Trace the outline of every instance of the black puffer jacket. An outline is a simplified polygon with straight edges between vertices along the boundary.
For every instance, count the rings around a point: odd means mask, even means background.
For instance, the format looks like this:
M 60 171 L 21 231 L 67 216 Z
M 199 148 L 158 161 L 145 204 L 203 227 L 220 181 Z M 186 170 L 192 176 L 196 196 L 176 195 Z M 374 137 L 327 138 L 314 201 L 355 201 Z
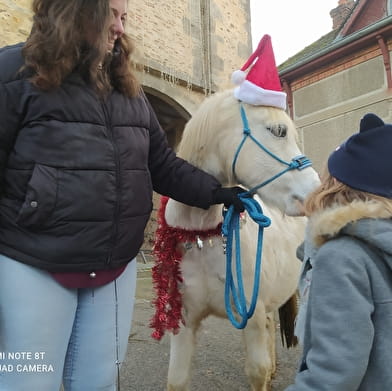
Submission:
M 206 208 L 212 203 L 212 192 L 221 185 L 211 176 L 197 169 L 175 155 L 168 145 L 164 134 L 149 104 L 143 96 L 131 99 L 115 92 L 103 103 L 78 75 L 71 75 L 61 88 L 53 92 L 40 92 L 16 71 L 24 64 L 21 52 L 22 44 L 0 50 L 0 171 L 1 177 L 0 222 L 0 253 L 25 263 L 51 271 L 84 271 L 110 269 L 125 264 L 135 257 L 143 241 L 144 229 L 152 209 L 152 190 L 190 205 Z

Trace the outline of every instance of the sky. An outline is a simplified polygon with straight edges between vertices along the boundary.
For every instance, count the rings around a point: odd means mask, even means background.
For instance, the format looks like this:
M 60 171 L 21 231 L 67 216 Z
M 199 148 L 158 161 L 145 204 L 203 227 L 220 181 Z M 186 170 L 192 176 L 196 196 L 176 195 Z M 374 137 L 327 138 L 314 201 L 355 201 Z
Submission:
M 330 15 L 330 11 L 338 6 L 338 0 L 251 0 L 251 23 L 253 48 L 256 48 L 260 40 L 264 34 L 269 34 L 271 37 L 276 63 L 278 65 L 297 53 L 310 44 L 314 42 L 332 30 L 332 19 Z

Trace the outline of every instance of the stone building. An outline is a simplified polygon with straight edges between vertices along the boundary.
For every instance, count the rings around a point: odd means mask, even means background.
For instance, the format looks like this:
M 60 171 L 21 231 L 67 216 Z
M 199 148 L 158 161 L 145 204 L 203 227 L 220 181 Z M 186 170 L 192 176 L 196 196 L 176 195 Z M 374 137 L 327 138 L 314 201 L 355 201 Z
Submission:
M 188 0 L 184 1 L 156 0 L 141 2 L 137 0 L 129 0 L 129 20 L 128 31 L 136 43 L 136 61 L 140 78 L 145 90 L 148 94 L 164 128 L 174 146 L 180 137 L 185 122 L 206 95 L 218 90 L 231 87 L 230 78 L 231 72 L 243 62 L 251 51 L 250 12 L 249 0 Z

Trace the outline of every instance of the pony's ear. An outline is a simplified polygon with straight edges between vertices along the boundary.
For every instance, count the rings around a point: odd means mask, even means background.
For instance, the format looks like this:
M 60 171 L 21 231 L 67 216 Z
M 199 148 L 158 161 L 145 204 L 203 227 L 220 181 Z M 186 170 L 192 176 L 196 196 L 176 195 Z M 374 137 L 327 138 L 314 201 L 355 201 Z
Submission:
M 371 129 L 377 128 L 385 125 L 382 119 L 380 118 L 376 115 L 372 113 L 368 113 L 361 119 L 360 124 L 360 132 L 362 132 Z

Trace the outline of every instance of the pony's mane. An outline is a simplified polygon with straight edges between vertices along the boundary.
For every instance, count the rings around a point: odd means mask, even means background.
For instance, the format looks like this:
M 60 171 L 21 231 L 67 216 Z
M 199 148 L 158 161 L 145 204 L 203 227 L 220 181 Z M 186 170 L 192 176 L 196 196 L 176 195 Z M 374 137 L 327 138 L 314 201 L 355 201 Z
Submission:
M 213 137 L 216 137 L 218 130 L 228 128 L 230 121 L 235 121 L 235 118 L 239 116 L 238 106 L 231 90 L 224 90 L 226 91 L 216 93 L 206 98 L 198 108 L 185 126 L 182 138 L 178 148 L 178 155 L 192 163 L 197 164 L 197 160 L 203 159 L 202 155 L 203 145 L 208 145 Z

